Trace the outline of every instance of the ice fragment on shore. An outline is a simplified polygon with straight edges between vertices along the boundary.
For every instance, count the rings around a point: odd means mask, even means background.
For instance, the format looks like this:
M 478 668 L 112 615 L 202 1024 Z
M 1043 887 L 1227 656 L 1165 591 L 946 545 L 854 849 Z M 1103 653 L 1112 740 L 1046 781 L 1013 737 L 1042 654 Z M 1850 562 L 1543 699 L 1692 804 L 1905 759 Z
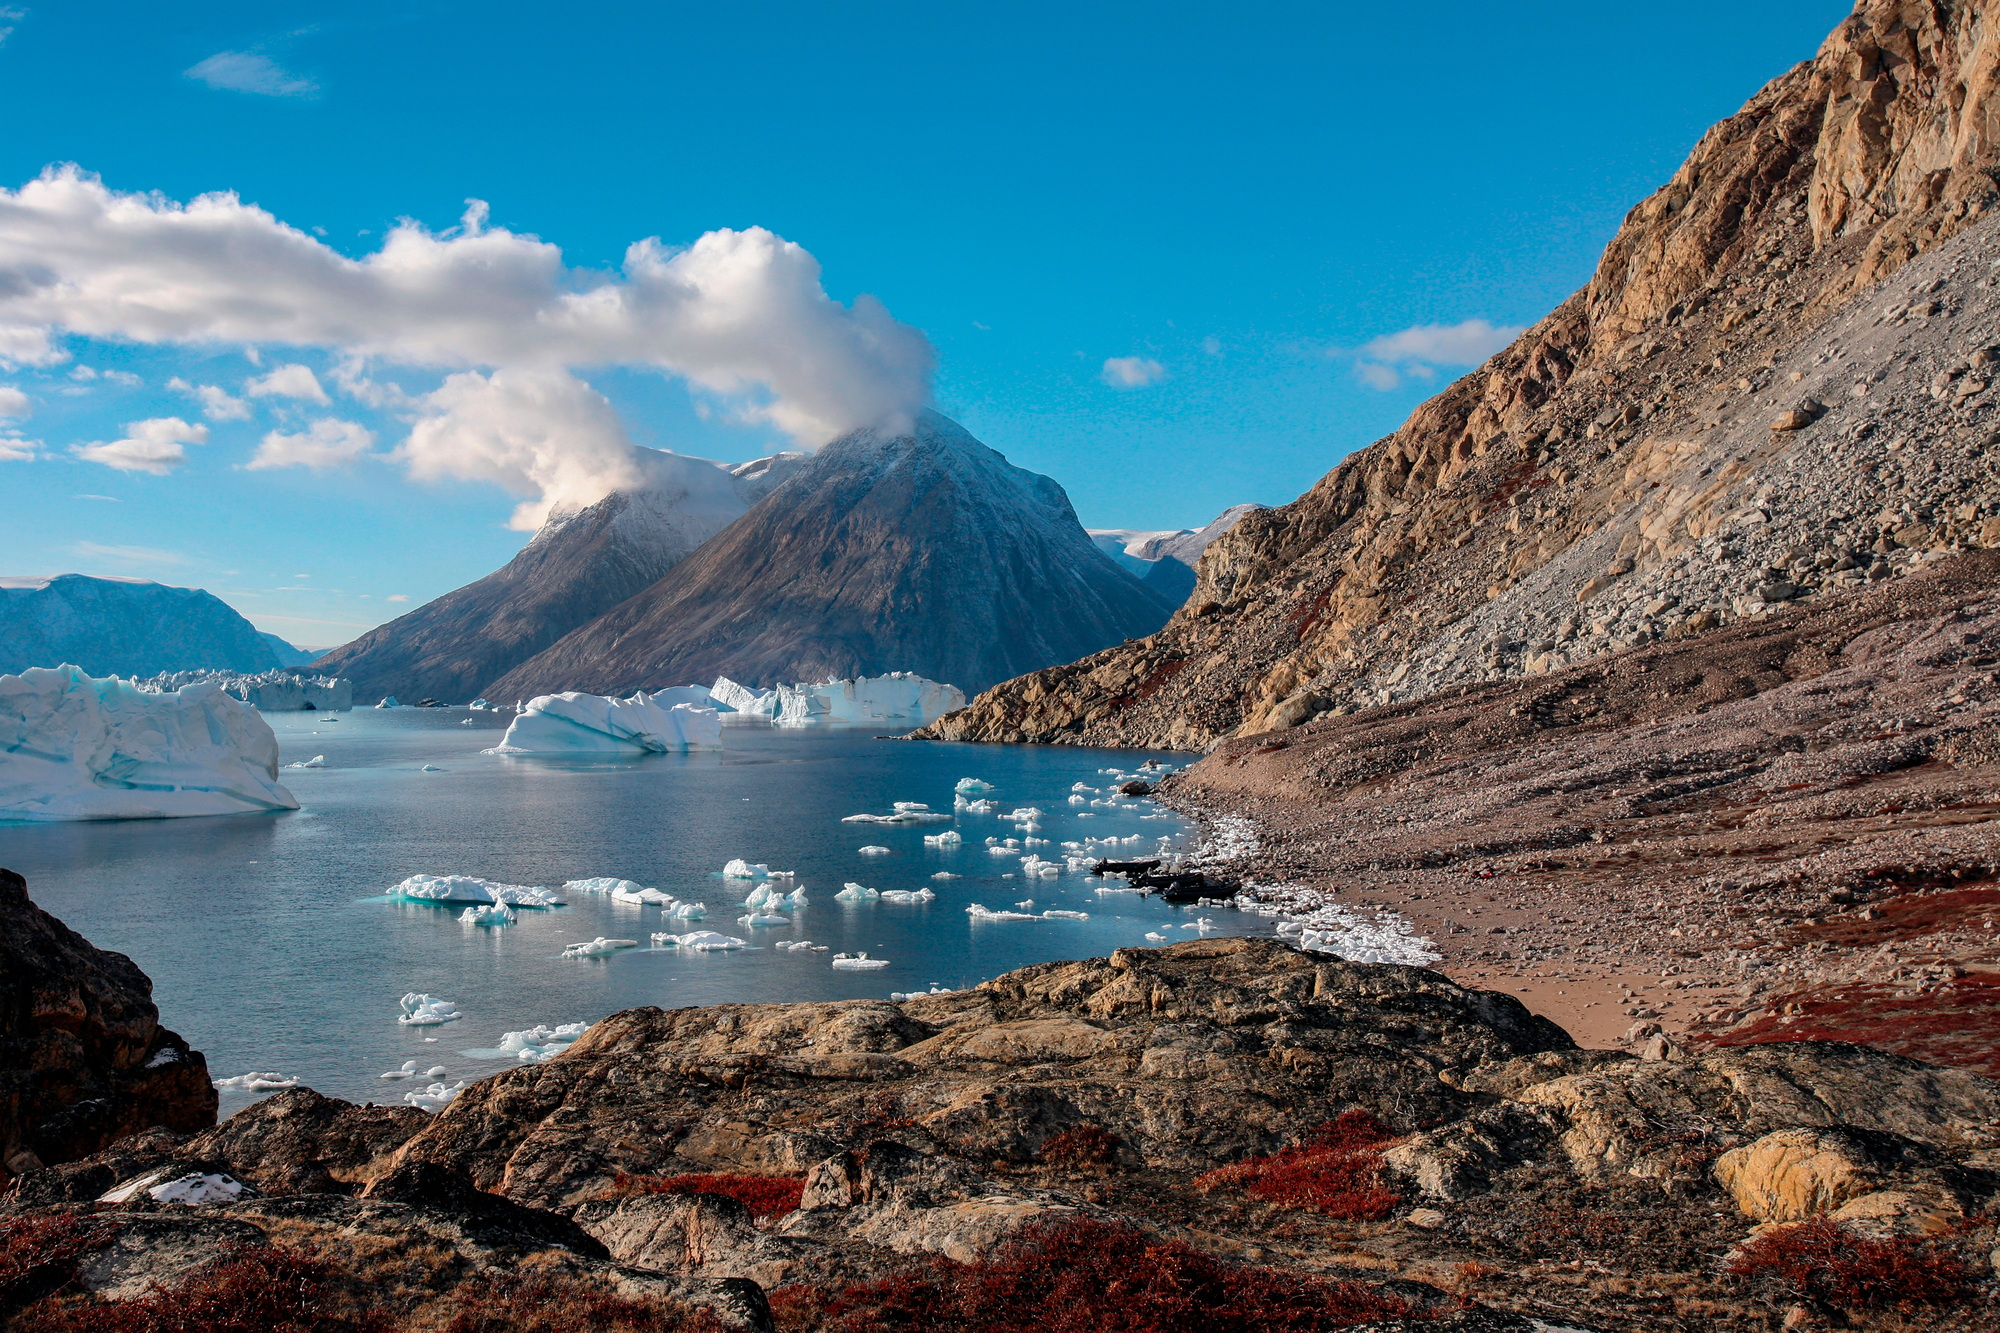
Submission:
M 408 993 L 399 1001 L 402 1011 L 397 1020 L 400 1024 L 408 1026 L 437 1026 L 463 1018 L 454 1002 L 438 998 L 425 993 Z
M 870 958 L 866 952 L 836 954 L 830 965 L 836 970 L 874 970 L 889 967 L 890 960 Z
M 1278 929 L 1281 935 L 1296 935 L 1299 949 L 1336 955 L 1351 962 L 1428 966 L 1443 957 L 1430 940 L 1415 934 L 1410 922 L 1394 913 L 1381 912 L 1371 921 L 1332 901 L 1330 895 L 1298 885 L 1248 885 L 1232 902 L 1238 909 L 1258 915 L 1283 917 Z
M 930 995 L 952 994 L 956 992 L 951 988 L 946 988 L 933 983 L 927 991 L 897 992 L 892 992 L 889 997 L 892 1003 L 899 1003 Z
M 535 697 L 512 722 L 500 744 L 484 754 L 647 753 L 721 749 L 720 716 L 713 708 L 659 702 L 660 696 L 642 692 L 625 699 L 574 692 Z
M 638 941 L 632 940 L 598 937 L 590 941 L 572 944 L 563 950 L 561 956 L 565 958 L 582 958 L 601 957 L 620 950 L 638 947 Z
M 538 909 L 562 906 L 563 902 L 552 890 L 536 887 L 500 883 L 469 876 L 416 874 L 408 877 L 391 890 L 391 896 L 409 900 L 445 904 L 470 904 L 503 903 L 512 907 Z
M 294 1077 L 274 1072 L 251 1071 L 241 1075 L 213 1080 L 213 1085 L 217 1090 L 259 1093 L 289 1089 L 300 1086 L 300 1080 Z

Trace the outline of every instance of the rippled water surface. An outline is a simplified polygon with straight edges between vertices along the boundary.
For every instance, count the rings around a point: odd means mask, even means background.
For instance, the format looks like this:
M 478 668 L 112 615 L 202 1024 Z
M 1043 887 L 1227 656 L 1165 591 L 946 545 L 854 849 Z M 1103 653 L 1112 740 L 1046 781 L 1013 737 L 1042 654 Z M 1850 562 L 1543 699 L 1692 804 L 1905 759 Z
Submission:
M 1135 752 L 887 741 L 858 731 L 777 731 L 755 723 L 725 729 L 725 753 L 584 761 L 485 756 L 505 718 L 456 710 L 362 710 L 347 714 L 269 714 L 288 762 L 325 755 L 326 767 L 283 773 L 304 808 L 289 815 L 0 827 L 0 863 L 28 876 L 32 897 L 101 946 L 130 954 L 152 977 L 164 1020 L 205 1053 L 216 1076 L 274 1070 L 351 1100 L 397 1101 L 413 1084 L 378 1077 L 414 1058 L 453 1084 L 505 1065 L 461 1052 L 493 1048 L 505 1031 L 602 1017 L 625 1007 L 852 998 L 970 984 L 1031 963 L 1193 937 L 1200 917 L 1221 934 L 1268 934 L 1268 919 L 1094 891 L 1105 881 L 1067 871 L 1055 880 L 1020 878 L 1017 858 L 989 855 L 985 839 L 1023 836 L 999 818 L 961 813 L 953 823 L 889 827 L 840 823 L 843 816 L 916 800 L 949 811 L 958 778 L 986 779 L 1002 810 L 1038 806 L 1049 856 L 1081 837 L 1143 839 L 1117 855 L 1143 853 L 1185 826 L 1150 803 L 1109 799 L 1110 772 L 1186 757 Z M 461 925 L 456 909 L 383 901 L 387 889 L 419 871 L 546 886 L 612 875 L 708 904 L 708 920 L 684 924 L 591 894 L 497 930 Z M 796 871 L 810 902 L 785 926 L 739 926 L 747 884 L 718 875 L 733 856 Z M 602 936 L 633 939 L 694 928 L 715 929 L 765 947 L 698 955 L 642 947 L 595 959 L 561 958 L 565 945 Z M 437 1029 L 398 1026 L 398 998 L 411 990 L 452 999 L 466 1017 Z M 798 938 L 891 960 L 880 972 L 835 972 L 828 953 L 777 950 L 770 943 Z M 880 889 L 934 888 L 939 898 L 926 906 L 834 901 L 848 880 Z M 1005 910 L 1032 899 L 1033 908 L 1087 911 L 1089 920 L 974 922 L 967 904 Z M 922 836 L 954 826 L 966 841 L 954 850 L 926 848 Z M 1067 802 L 1077 782 L 1106 789 L 1096 805 Z M 225 1092 L 225 1114 L 244 1099 Z

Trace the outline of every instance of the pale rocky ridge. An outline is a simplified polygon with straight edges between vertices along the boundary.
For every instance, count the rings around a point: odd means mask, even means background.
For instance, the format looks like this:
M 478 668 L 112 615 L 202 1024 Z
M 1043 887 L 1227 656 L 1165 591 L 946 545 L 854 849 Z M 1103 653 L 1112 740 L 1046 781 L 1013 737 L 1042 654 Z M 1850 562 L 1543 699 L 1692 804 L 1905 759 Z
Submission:
M 1397 433 L 1345 461 L 1297 502 L 1249 516 L 1203 555 L 1196 592 L 1160 635 L 1003 685 L 927 733 L 949 738 L 1207 747 L 1221 737 L 1290 725 L 1318 712 L 1376 706 L 1461 682 L 1508 678 L 1757 614 L 1765 606 L 1903 573 L 1933 553 L 2000 542 L 1990 362 L 2000 352 L 1999 239 L 1988 222 L 2000 137 L 1991 109 L 2000 53 L 1985 36 L 2000 13 L 1992 0 L 1918 6 L 1865 0 L 1811 61 L 1780 77 L 1702 140 L 1673 181 L 1631 213 L 1588 285 L 1490 362 L 1419 409 Z

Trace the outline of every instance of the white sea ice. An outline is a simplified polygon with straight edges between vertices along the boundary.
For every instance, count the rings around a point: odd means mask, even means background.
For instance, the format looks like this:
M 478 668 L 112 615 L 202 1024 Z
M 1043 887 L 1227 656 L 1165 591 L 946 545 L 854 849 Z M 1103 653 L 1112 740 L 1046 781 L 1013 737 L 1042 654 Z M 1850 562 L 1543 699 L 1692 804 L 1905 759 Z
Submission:
M 968 915 L 976 922 L 1028 921 L 1040 919 L 1034 914 L 1016 911 L 995 911 L 977 903 L 972 903 L 965 909 Z
M 147 1188 L 146 1193 L 158 1203 L 190 1206 L 234 1202 L 243 1195 L 246 1187 L 228 1175 L 193 1172 Z
M 822 950 L 828 946 L 817 946 L 810 940 L 796 940 L 786 941 L 774 941 L 772 948 L 782 951 Z
M 684 920 L 696 920 L 705 919 L 707 912 L 705 904 L 696 902 L 677 902 L 672 908 L 667 910 L 666 915 L 673 918 Z
M 882 891 L 879 896 L 882 902 L 895 904 L 923 904 L 935 901 L 937 895 L 927 887 L 913 891 L 903 890 L 894 890 Z
M 764 879 L 770 876 L 769 867 L 762 863 L 750 863 L 738 857 L 727 862 L 722 872 L 724 878 Z
M 791 925 L 791 918 L 782 914 L 772 913 L 753 913 L 738 918 L 739 924 L 747 926 Z
M 912 802 L 895 802 L 892 814 L 882 815 L 863 813 L 843 817 L 842 822 L 894 825 L 947 822 L 953 817 L 949 814 L 931 811 L 926 804 Z
M 954 798 L 954 809 L 964 813 L 979 815 L 993 815 L 999 812 L 998 802 L 990 799 L 981 799 L 969 800 L 962 796 Z
M 636 940 L 597 938 L 592 940 L 569 945 L 562 952 L 561 956 L 565 958 L 590 958 L 604 956 L 621 950 L 639 947 Z
M 994 790 L 993 784 L 977 778 L 967 777 L 959 780 L 955 785 L 954 789 L 955 793 L 963 795 L 973 795 L 982 794 Z
M 889 967 L 889 960 L 870 958 L 866 952 L 858 952 L 836 954 L 830 965 L 836 970 L 874 970 Z
M 583 1021 L 552 1026 L 540 1025 L 530 1029 L 504 1033 L 497 1049 L 523 1063 L 543 1063 L 560 1054 L 591 1026 Z
M 500 745 L 484 752 L 490 754 L 656 753 L 722 749 L 719 715 L 713 708 L 659 701 L 660 696 L 640 692 L 625 700 L 574 691 L 533 698 L 511 723 Z
M 881 856 L 890 855 L 891 851 L 888 847 L 877 845 L 868 845 L 857 849 L 857 854 L 871 856 Z
M 197 816 L 298 809 L 298 802 L 278 781 L 278 745 L 273 731 L 256 710 L 207 681 L 166 693 L 145 692 L 124 680 L 91 678 L 72 665 L 0 676 L 0 822 L 19 820 L 42 822 Z
M 472 904 L 501 903 L 518 908 L 541 909 L 562 906 L 563 900 L 551 890 L 537 887 L 507 884 L 469 876 L 416 874 L 408 877 L 390 891 L 391 896 L 409 900 L 443 904 Z
M 426 993 L 407 993 L 400 1001 L 402 1012 L 398 1019 L 399 1024 L 410 1026 L 436 1026 L 463 1018 L 454 1002 L 434 997 Z
M 1031 854 L 1021 860 L 1021 873 L 1030 877 L 1057 878 L 1063 867 L 1058 863 L 1041 859 L 1038 855 Z
M 1056 909 L 1046 909 L 1041 914 L 1045 919 L 1085 921 L 1089 920 L 1089 914 L 1079 911 Z
M 517 919 L 515 911 L 503 902 L 484 905 L 466 907 L 460 914 L 458 918 L 462 924 L 488 927 L 507 926 L 515 924 Z
M 716 702 L 709 687 L 698 685 L 685 685 L 672 687 L 649 693 L 645 697 L 660 707 L 669 708 L 678 704 L 684 704 L 703 709 L 712 709 L 716 707 Z
M 445 1073 L 445 1066 L 436 1066 L 426 1069 L 419 1069 L 420 1060 L 413 1059 L 405 1061 L 400 1069 L 386 1072 L 379 1075 L 380 1080 L 390 1081 L 401 1080 L 419 1077 L 434 1078 L 441 1076 Z
M 284 766 L 288 769 L 317 769 L 326 767 L 326 759 L 324 755 L 317 755 L 309 760 L 297 761 Z
M 778 711 L 779 699 L 777 690 L 755 691 L 726 677 L 718 677 L 708 692 L 715 703 L 736 713 L 752 716 L 771 717 Z
M 962 836 L 956 829 L 947 831 L 934 835 L 924 835 L 924 841 L 926 845 L 943 848 L 960 846 L 964 840 Z
M 492 705 L 488 701 L 483 698 L 476 698 L 467 706 L 474 711 L 486 711 L 492 709 Z
M 834 895 L 836 901 L 852 902 L 875 901 L 882 896 L 877 890 L 854 882 L 847 882 L 841 891 Z
M 703 930 L 681 935 L 657 934 L 652 937 L 656 947 L 676 947 L 699 952 L 736 950 L 746 947 L 746 941 L 711 931 Z
M 462 1081 L 449 1086 L 441 1082 L 432 1083 L 425 1089 L 405 1093 L 402 1100 L 408 1104 L 433 1113 L 443 1110 L 462 1091 L 465 1085 Z
M 880 676 L 779 687 L 775 721 L 782 726 L 808 725 L 819 721 L 852 723 L 903 720 L 924 724 L 965 706 L 965 696 L 957 687 L 928 680 L 913 673 L 895 672 Z
M 1155 932 L 1146 932 L 1145 939 L 1157 943 L 1167 942 L 1168 937 L 1162 934 Z
M 213 1085 L 217 1090 L 259 1093 L 289 1089 L 300 1086 L 300 1080 L 295 1077 L 275 1072 L 252 1071 L 241 1075 L 213 1080 Z
M 1409 921 L 1391 912 L 1380 912 L 1372 919 L 1364 918 L 1332 900 L 1330 894 L 1296 885 L 1248 885 L 1232 902 L 1238 909 L 1258 915 L 1283 917 L 1277 928 L 1281 936 L 1297 936 L 1298 947 L 1306 951 L 1328 953 L 1353 962 L 1428 966 L 1443 957 L 1430 940 L 1415 934 Z
M 929 877 L 933 880 L 944 881 L 955 880 L 963 876 L 949 872 L 936 872 Z

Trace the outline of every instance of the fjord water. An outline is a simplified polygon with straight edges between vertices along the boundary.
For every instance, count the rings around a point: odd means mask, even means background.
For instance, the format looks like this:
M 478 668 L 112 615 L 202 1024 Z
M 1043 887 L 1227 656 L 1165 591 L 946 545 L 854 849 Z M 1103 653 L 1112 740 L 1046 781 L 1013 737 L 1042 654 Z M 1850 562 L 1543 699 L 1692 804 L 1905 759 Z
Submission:
M 1094 892 L 1106 882 L 1068 871 L 1055 880 L 1021 878 L 1018 858 L 989 855 L 985 838 L 1023 836 L 1001 818 L 960 813 L 953 824 L 844 825 L 842 817 L 915 800 L 949 812 L 958 778 L 985 779 L 1002 811 L 1032 805 L 1043 811 L 1044 856 L 1081 837 L 1142 839 L 1113 855 L 1142 854 L 1186 826 L 1148 801 L 1068 805 L 1072 784 L 1110 789 L 1110 771 L 1187 757 L 1130 751 L 889 741 L 852 729 L 776 730 L 758 722 L 725 728 L 725 752 L 561 761 L 485 755 L 511 715 L 447 710 L 269 714 L 287 763 L 325 756 L 325 767 L 282 772 L 302 809 L 276 815 L 0 827 L 0 863 L 27 875 L 33 898 L 99 946 L 128 954 L 152 977 L 163 1020 L 205 1053 L 216 1078 L 257 1070 L 291 1075 L 332 1096 L 390 1102 L 433 1079 L 383 1081 L 411 1059 L 453 1084 L 508 1065 L 461 1052 L 494 1048 L 505 1031 L 599 1018 L 626 1007 L 861 998 L 972 984 L 1022 965 L 1194 937 L 1202 916 L 1221 934 L 1269 933 L 1271 921 L 1221 908 L 1172 908 L 1153 898 Z M 389 889 L 411 873 L 462 874 L 542 887 L 594 876 L 621 877 L 708 905 L 707 921 L 669 922 L 659 910 L 572 892 L 564 909 L 523 913 L 511 928 L 461 925 L 457 909 L 384 900 Z M 750 883 L 718 874 L 734 856 L 796 872 L 809 901 L 786 927 L 739 925 Z M 714 929 L 764 947 L 699 955 L 646 948 L 651 932 Z M 412 990 L 454 1000 L 466 1017 L 434 1029 L 398 1025 L 398 999 Z M 834 896 L 850 880 L 881 890 L 933 888 L 929 905 L 837 902 Z M 968 903 L 1002 911 L 1024 903 L 1089 913 L 1089 920 L 973 921 Z M 560 957 L 565 945 L 601 936 L 638 940 L 642 948 L 589 959 Z M 832 953 L 861 950 L 891 963 L 877 972 L 834 971 Z M 965 840 L 955 849 L 928 848 L 922 838 L 954 826 Z M 781 951 L 769 945 L 800 938 L 831 946 L 831 952 Z M 224 1092 L 225 1115 L 246 1098 Z

